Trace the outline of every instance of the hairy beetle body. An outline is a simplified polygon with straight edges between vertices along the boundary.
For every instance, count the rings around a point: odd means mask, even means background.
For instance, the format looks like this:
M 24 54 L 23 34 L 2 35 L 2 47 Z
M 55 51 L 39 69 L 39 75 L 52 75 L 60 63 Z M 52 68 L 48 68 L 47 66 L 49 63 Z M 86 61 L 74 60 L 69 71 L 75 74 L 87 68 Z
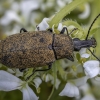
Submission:
M 39 66 L 48 65 L 50 63 L 54 62 L 56 59 L 67 58 L 70 60 L 74 60 L 73 59 L 72 57 L 74 48 L 73 49 L 73 44 L 72 40 L 68 35 L 62 34 L 57 35 L 47 31 L 40 31 L 36 32 L 35 31 L 31 32 L 26 32 L 12 35 L 8 37 L 0 42 L 0 63 L 1 63 L 9 67 L 14 68 L 25 68 Z

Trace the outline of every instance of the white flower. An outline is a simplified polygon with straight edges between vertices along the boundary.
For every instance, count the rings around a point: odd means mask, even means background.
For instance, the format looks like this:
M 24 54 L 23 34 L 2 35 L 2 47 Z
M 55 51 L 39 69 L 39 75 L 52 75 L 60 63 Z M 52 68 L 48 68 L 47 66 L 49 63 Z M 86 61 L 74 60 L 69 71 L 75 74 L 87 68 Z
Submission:
M 15 73 L 15 76 L 20 77 L 18 76 L 23 76 L 23 72 L 20 72 L 19 69 L 11 70 L 13 69 L 7 68 L 7 71 L 12 74 Z
M 83 64 L 84 70 L 86 74 L 87 75 L 91 78 L 92 78 L 98 75 L 100 70 L 99 65 L 99 61 L 93 60 L 89 61 L 88 61 Z
M 90 14 L 90 6 L 87 2 L 85 5 L 85 10 L 81 15 L 80 13 L 78 17 L 81 19 L 86 19 Z
M 71 3 L 73 0 L 57 0 L 57 3 L 59 7 L 63 7 L 67 4 Z
M 35 85 L 37 89 L 42 82 L 42 80 L 38 77 L 37 77 L 32 81 L 36 84 Z
M 62 23 L 59 23 L 57 30 L 61 31 L 63 27 Z
M 21 92 L 22 90 L 23 96 L 23 100 L 38 100 L 38 98 L 32 90 L 25 81 L 23 81 L 9 73 L 5 71 L 0 70 L 0 90 L 5 91 L 9 91 L 19 89 Z
M 45 78 L 45 82 L 47 82 L 51 81 L 51 82 L 54 86 L 54 77 L 52 75 L 48 74 L 47 74 Z M 55 86 L 55 87 L 57 90 L 60 84 L 61 83 L 59 79 L 56 79 Z
M 15 11 L 10 10 L 6 12 L 3 18 L 1 18 L 1 24 L 6 26 L 7 25 L 13 21 L 19 22 L 20 24 L 21 21 L 17 14 L 16 15 Z
M 79 52 L 81 57 L 83 58 L 87 58 L 91 55 L 87 53 L 86 52 L 86 48 L 82 48 Z
M 14 76 L 20 77 L 18 76 L 23 76 L 23 72 L 20 72 L 19 69 L 16 69 L 16 75 Z
M 41 23 L 36 27 L 39 28 L 39 32 L 41 30 L 47 30 L 45 29 L 49 28 L 49 26 L 47 22 L 48 20 L 49 22 L 49 18 L 44 18 Z
M 37 0 L 27 0 L 23 1 L 25 2 L 21 1 L 20 8 L 25 19 L 24 22 L 25 20 L 24 24 L 26 22 L 27 23 L 28 22 L 31 15 L 32 11 L 38 9 L 41 1 Z M 27 6 L 27 10 L 26 8 Z M 35 15 L 35 14 L 34 13 L 34 15 Z
M 56 79 L 55 86 L 55 87 L 57 90 L 61 82 L 59 79 Z M 54 79 L 50 82 L 53 84 L 54 84 Z
M 70 82 L 74 83 L 77 87 L 78 85 L 78 87 L 83 85 L 86 84 L 86 83 L 89 78 L 88 76 L 86 76 L 76 79 L 70 80 Z
M 86 95 L 80 100 L 96 100 L 94 96 L 90 94 Z
M 28 85 L 27 83 L 26 86 L 23 88 L 21 90 L 23 94 L 23 100 L 38 100 L 38 98 L 33 91 Z
M 65 87 L 59 95 L 62 96 L 75 97 L 79 96 L 79 91 L 78 87 L 77 87 L 73 84 L 71 83 L 67 83 Z

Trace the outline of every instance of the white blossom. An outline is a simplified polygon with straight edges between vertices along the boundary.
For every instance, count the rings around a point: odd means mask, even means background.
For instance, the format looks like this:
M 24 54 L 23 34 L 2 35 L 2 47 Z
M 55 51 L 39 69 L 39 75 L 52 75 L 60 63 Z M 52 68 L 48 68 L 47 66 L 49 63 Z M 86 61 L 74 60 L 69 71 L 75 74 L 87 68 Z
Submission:
M 18 76 L 23 76 L 23 72 L 20 72 L 19 69 L 16 69 L 16 73 L 15 76 L 20 77 Z
M 81 57 L 83 58 L 87 58 L 91 55 L 87 53 L 86 52 L 86 48 L 82 48 L 79 52 Z
M 24 17 L 26 19 L 24 20 L 25 22 L 24 23 L 26 22 L 27 23 L 29 21 L 29 19 L 33 10 L 38 9 L 39 8 L 40 2 L 39 0 L 24 0 L 24 1 L 21 1 L 21 3 L 20 3 L 20 8 Z M 26 9 L 26 7 L 28 8 Z M 27 6 L 28 6 L 28 7 Z M 34 15 L 35 15 L 35 14 Z
M 52 75 L 48 74 L 47 74 L 45 78 L 45 82 L 47 82 L 51 81 L 51 82 L 54 86 L 54 77 Z M 55 87 L 57 90 L 61 82 L 59 79 L 56 79 L 55 82 Z
M 63 7 L 67 4 L 66 3 L 68 4 L 72 2 L 74 0 L 62 0 L 64 1 L 60 0 L 57 0 L 57 3 L 59 7 Z
M 55 86 L 55 87 L 57 90 L 61 82 L 59 79 L 56 79 Z M 50 82 L 53 84 L 54 84 L 54 79 Z
M 61 31 L 63 27 L 62 23 L 59 23 L 57 30 Z
M 85 11 L 77 16 L 80 18 L 81 19 L 86 19 L 90 14 L 90 6 L 87 2 L 85 5 Z
M 45 82 L 49 82 L 49 81 L 53 80 L 53 76 L 49 74 L 47 74 L 45 78 Z
M 75 97 L 79 96 L 79 91 L 78 86 L 77 88 L 74 84 L 70 83 L 67 83 L 63 90 L 62 91 L 59 95 L 62 96 Z
M 80 100 L 96 100 L 94 96 L 90 94 L 86 95 Z
M 9 25 L 11 21 L 15 21 L 21 23 L 21 21 L 17 14 L 16 12 L 15 14 L 15 11 L 10 10 L 8 11 L 7 11 L 3 17 L 1 19 L 1 24 L 7 26 L 5 25 Z
M 46 22 L 49 21 L 49 18 L 44 18 L 41 23 L 36 27 L 39 28 L 39 32 L 41 30 L 47 30 L 45 29 L 49 28 L 49 24 Z M 37 28 L 37 30 L 38 30 L 38 29 Z
M 9 68 L 7 68 L 7 71 L 12 74 L 16 74 L 14 75 L 18 77 L 21 76 L 23 76 L 23 72 L 20 72 L 19 69 L 15 69 L 13 70 Z
M 28 85 L 26 82 L 21 80 L 15 76 L 5 71 L 1 70 L 0 71 L 0 90 L 5 91 L 9 91 L 19 89 L 21 92 L 22 90 L 23 96 L 23 100 L 38 100 L 38 98 L 33 91 Z
M 100 70 L 99 65 L 99 61 L 93 60 L 89 61 L 88 61 L 83 64 L 84 70 L 86 74 L 87 75 L 91 78 L 92 78 L 98 75 Z
M 35 85 L 37 89 L 42 82 L 42 80 L 38 77 L 37 77 L 32 81 L 36 84 Z
M 77 87 L 78 85 L 78 87 L 83 85 L 86 84 L 86 83 L 89 78 L 90 77 L 86 76 L 83 77 L 71 80 L 69 81 L 75 84 Z

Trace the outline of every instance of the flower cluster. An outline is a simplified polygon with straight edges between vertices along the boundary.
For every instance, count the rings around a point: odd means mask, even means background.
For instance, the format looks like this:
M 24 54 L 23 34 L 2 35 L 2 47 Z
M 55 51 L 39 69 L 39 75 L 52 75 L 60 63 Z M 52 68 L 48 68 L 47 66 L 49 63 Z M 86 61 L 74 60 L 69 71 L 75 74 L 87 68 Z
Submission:
M 23 72 L 19 72 L 19 70 L 14 71 L 10 69 L 7 70 L 8 72 L 1 70 L 0 71 L 0 90 L 5 91 L 9 91 L 17 89 L 21 91 L 23 94 L 23 100 L 37 100 L 39 99 L 30 87 L 29 87 L 27 82 L 23 81 L 17 77 L 22 76 L 23 76 Z M 72 79 L 67 80 L 67 82 L 64 88 L 60 93 L 59 95 L 62 96 L 75 97 L 79 97 L 80 95 L 79 89 L 85 84 L 86 84 L 86 83 L 89 78 L 93 78 L 97 76 L 98 75 L 100 70 L 99 65 L 99 61 L 93 60 L 88 60 L 90 61 L 83 62 L 83 65 L 84 71 L 86 75 L 83 76 L 83 77 L 75 79 L 72 80 Z M 48 18 L 44 18 L 43 21 L 36 27 L 39 27 L 39 30 L 47 30 L 45 29 L 49 28 L 49 24 L 47 23 L 49 20 Z M 81 58 L 86 58 L 86 59 L 90 57 L 90 54 L 86 53 L 86 48 L 84 48 L 79 51 L 79 53 Z M 52 84 L 54 84 L 54 78 L 51 74 L 47 74 L 44 78 L 41 78 L 46 82 L 51 81 Z M 33 79 L 34 85 L 35 86 L 37 90 L 39 86 L 42 82 L 42 81 L 39 77 L 35 77 L 34 81 Z M 62 82 L 58 79 L 56 79 L 56 81 L 55 88 L 58 89 L 59 85 Z M 60 23 L 57 30 L 61 31 L 61 30 L 63 27 L 64 26 Z M 86 96 L 88 97 L 84 97 L 82 100 L 87 100 L 85 99 L 84 98 L 89 98 L 91 95 Z M 54 26 L 53 27 L 53 31 L 55 31 Z M 15 76 L 13 75 L 12 74 L 14 73 L 15 73 Z M 11 75 L 10 73 L 11 73 L 12 73 Z
M 23 95 L 23 100 L 38 100 L 39 98 L 34 92 L 30 86 L 29 85 L 29 84 L 33 85 L 36 89 L 37 93 L 41 92 L 40 91 L 40 84 L 42 84 L 42 81 L 46 82 L 50 82 L 53 86 L 53 88 L 58 89 L 60 84 L 61 84 L 61 81 L 60 78 L 67 82 L 63 90 L 61 92 L 60 90 L 59 96 L 63 96 L 74 97 L 80 99 L 80 92 L 81 90 L 84 94 L 85 96 L 80 100 L 95 100 L 95 97 L 91 95 L 90 91 L 88 94 L 88 91 L 90 88 L 87 83 L 87 80 L 90 79 L 94 79 L 100 82 L 100 78 L 98 76 L 100 73 L 100 67 L 99 61 L 95 60 L 91 60 L 91 54 L 87 52 L 87 50 L 86 48 L 82 48 L 78 53 L 74 53 L 74 57 L 75 61 L 73 62 L 71 62 L 67 60 L 67 62 L 66 64 L 66 60 L 58 61 L 58 63 L 55 67 L 55 70 L 53 69 L 47 72 L 42 72 L 38 73 L 38 71 L 34 76 L 33 74 L 32 80 L 24 81 L 23 81 L 29 73 L 20 72 L 19 69 L 17 69 L 13 70 L 9 68 L 8 67 L 6 71 L 2 70 L 0 70 L 0 90 L 3 91 L 10 91 L 15 90 L 17 89 L 21 91 Z M 19 18 L 17 13 L 15 13 L 15 10 L 19 11 L 19 5 L 17 2 L 13 5 L 16 7 L 11 6 L 11 8 L 14 10 L 8 10 L 5 14 L 1 19 L 1 24 L 6 27 L 8 25 L 13 21 L 17 22 L 19 25 L 14 25 L 13 32 L 12 30 L 13 34 L 15 31 L 20 29 L 20 25 L 20 24 L 24 22 L 25 27 L 26 26 L 30 25 L 28 23 L 29 19 L 28 21 L 29 18 L 31 22 L 31 26 L 37 24 L 33 20 L 32 18 L 40 20 L 40 13 L 34 14 L 30 19 L 30 15 L 33 10 L 38 9 L 40 8 L 44 13 L 47 7 L 48 8 L 54 6 L 54 3 L 49 0 L 45 4 L 41 4 L 41 1 L 36 0 L 38 1 L 30 1 L 21 2 L 21 8 L 20 8 L 24 17 L 20 16 L 20 18 Z M 79 24 L 71 20 L 66 21 L 54 24 L 53 25 L 49 23 L 51 19 L 47 18 L 44 18 L 40 24 L 36 26 L 36 31 L 44 31 L 48 29 L 48 28 L 52 28 L 54 34 L 55 33 L 59 34 L 63 27 L 67 27 L 69 33 L 72 32 L 71 34 L 68 35 L 72 38 L 72 39 L 78 37 L 76 38 L 84 39 L 85 32 L 84 31 Z M 86 9 L 84 13 L 78 15 L 80 16 L 77 16 L 81 19 L 87 18 L 89 16 L 90 12 L 90 8 L 89 4 L 86 3 L 85 6 Z M 75 1 L 75 2 L 78 0 L 63 0 L 63 4 L 61 0 L 58 0 L 56 4 L 62 8 L 67 2 L 69 4 L 70 2 Z M 30 5 L 26 10 L 27 11 L 24 10 L 28 4 L 29 5 Z M 59 14 L 57 21 L 59 22 L 60 16 Z M 74 28 L 78 28 L 78 30 L 72 31 Z M 27 72 L 29 72 L 31 71 L 29 68 Z M 57 77 L 57 75 L 61 76 L 62 77 Z M 34 6 L 31 4 L 35 4 L 35 6 Z M 10 32 L 8 31 L 8 33 L 12 33 Z M 73 6 L 72 6 L 73 8 L 75 7 Z M 52 19 L 54 17 L 53 15 Z M 85 0 L 80 0 L 83 1 Z M 63 15 L 65 14 L 60 14 Z M 23 20 L 20 19 L 22 18 Z M 80 32 L 80 36 L 79 34 Z

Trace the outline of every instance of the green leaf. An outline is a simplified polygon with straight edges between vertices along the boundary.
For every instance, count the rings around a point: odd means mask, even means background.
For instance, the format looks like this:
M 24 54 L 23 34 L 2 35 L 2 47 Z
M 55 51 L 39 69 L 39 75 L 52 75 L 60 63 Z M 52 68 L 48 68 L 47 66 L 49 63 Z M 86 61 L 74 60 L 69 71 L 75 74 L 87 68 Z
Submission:
M 62 24 L 68 26 L 72 25 L 79 29 L 79 30 L 83 30 L 81 26 L 76 22 L 71 20 L 67 20 L 63 22 L 62 23 Z

